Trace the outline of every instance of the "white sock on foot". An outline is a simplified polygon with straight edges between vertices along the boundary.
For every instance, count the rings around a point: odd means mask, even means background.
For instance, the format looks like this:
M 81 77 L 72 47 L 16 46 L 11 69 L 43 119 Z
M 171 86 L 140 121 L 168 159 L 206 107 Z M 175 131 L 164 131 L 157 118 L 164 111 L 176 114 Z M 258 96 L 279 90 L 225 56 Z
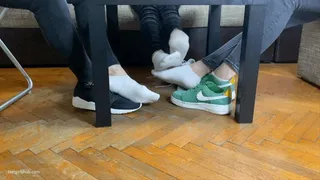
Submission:
M 181 59 L 181 55 L 180 52 L 175 52 L 171 54 L 168 54 L 161 50 L 157 50 L 159 51 L 154 52 L 152 56 L 152 61 L 154 65 L 154 69 L 157 71 L 161 71 L 169 68 L 172 67 L 180 66 L 182 63 Z
M 183 61 L 187 54 L 190 46 L 189 42 L 189 38 L 187 34 L 186 34 L 182 31 L 178 29 L 174 29 L 176 30 L 173 30 L 170 36 L 169 43 L 170 48 L 170 52 L 171 54 L 177 51 L 180 52 L 181 56 L 181 61 Z
M 151 91 L 145 86 L 141 85 L 127 75 L 122 75 L 124 76 L 109 76 L 110 84 L 110 90 L 113 92 L 117 93 L 122 96 L 134 102 L 139 103 L 152 103 L 158 101 L 160 97 L 160 95 Z
M 161 71 L 154 71 L 153 69 L 152 73 L 154 76 L 167 82 L 170 83 L 178 85 L 188 89 L 193 88 L 199 84 L 201 80 L 201 78 L 195 73 L 193 71 L 189 65 L 187 65 L 185 66 L 177 67 L 172 69 Z
M 222 79 L 215 74 L 213 73 L 215 72 L 210 73 L 218 80 L 220 81 L 218 82 L 226 83 L 230 81 L 228 80 Z

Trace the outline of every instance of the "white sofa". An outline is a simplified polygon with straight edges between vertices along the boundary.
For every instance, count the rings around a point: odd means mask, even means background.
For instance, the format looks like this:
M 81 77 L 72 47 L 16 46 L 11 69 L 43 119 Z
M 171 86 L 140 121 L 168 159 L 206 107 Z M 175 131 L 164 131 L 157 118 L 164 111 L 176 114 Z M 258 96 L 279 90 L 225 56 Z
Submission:
M 183 27 L 190 28 L 207 27 L 208 19 L 208 6 L 182 6 L 180 9 L 180 15 L 181 13 Z M 32 15 L 29 11 L 23 10 L 14 9 L 10 9 L 6 16 L 11 18 L 6 18 L 1 22 L 0 27 L 13 28 L 33 28 L 38 27 L 37 23 Z M 221 26 L 226 26 L 231 27 L 238 26 L 242 26 L 243 22 L 244 10 L 244 6 L 223 6 L 222 11 Z M 139 29 L 138 19 L 135 17 L 128 5 L 122 5 L 118 7 L 119 22 L 120 30 L 132 30 Z M 73 18 L 75 17 L 73 7 L 73 6 L 69 4 L 70 12 Z

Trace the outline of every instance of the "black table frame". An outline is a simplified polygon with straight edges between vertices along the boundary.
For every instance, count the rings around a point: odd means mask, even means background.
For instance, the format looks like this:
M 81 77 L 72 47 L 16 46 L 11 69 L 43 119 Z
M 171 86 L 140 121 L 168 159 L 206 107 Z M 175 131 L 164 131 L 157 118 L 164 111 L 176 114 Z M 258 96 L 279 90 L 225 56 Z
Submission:
M 220 29 L 221 5 L 246 5 L 245 9 L 242 47 L 240 61 L 240 69 L 238 82 L 235 119 L 239 123 L 252 123 L 254 110 L 260 55 L 262 39 L 262 34 L 265 16 L 265 5 L 263 0 L 248 0 L 248 4 L 241 4 L 241 2 L 233 2 L 236 0 L 90 0 L 88 7 L 89 30 L 90 54 L 93 65 L 93 74 L 95 86 L 94 91 L 96 97 L 96 127 L 102 127 L 111 126 L 112 122 L 110 110 L 108 64 L 106 61 L 108 55 L 106 50 L 107 44 L 103 39 L 107 39 L 107 25 L 105 22 L 105 6 L 107 5 L 108 22 L 115 25 L 109 26 L 111 31 L 116 32 L 118 27 L 117 16 L 117 5 L 137 5 L 141 4 L 146 5 L 210 5 L 208 27 L 208 34 L 207 51 L 209 54 L 220 47 Z

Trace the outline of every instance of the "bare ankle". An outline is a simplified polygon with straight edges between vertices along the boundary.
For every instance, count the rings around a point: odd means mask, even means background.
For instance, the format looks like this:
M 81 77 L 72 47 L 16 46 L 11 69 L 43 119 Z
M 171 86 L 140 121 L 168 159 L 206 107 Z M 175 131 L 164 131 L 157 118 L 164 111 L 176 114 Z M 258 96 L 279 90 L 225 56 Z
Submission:
M 229 80 L 233 77 L 236 76 L 237 73 L 232 69 L 234 68 L 231 68 L 228 64 L 224 63 L 220 65 L 214 72 L 215 75 L 221 79 L 225 80 Z
M 114 76 L 127 75 L 127 74 L 123 68 L 122 69 L 121 65 L 117 64 L 115 65 L 113 65 L 108 68 L 109 70 L 109 75 Z
M 197 61 L 197 62 L 190 65 L 190 66 L 194 73 L 195 73 L 201 78 L 211 72 L 210 68 L 208 67 L 200 60 L 201 61 Z

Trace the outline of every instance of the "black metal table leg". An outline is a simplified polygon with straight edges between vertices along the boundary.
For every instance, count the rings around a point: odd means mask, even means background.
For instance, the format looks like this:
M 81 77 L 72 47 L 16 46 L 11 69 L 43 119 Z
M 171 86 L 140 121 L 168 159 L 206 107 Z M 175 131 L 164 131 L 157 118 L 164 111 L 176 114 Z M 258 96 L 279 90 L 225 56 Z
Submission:
M 221 6 L 219 5 L 210 5 L 209 8 L 208 26 L 207 33 L 207 47 L 206 54 L 208 55 L 218 49 L 221 45 L 221 32 L 220 28 L 221 16 Z
M 252 123 L 254 110 L 257 82 L 259 66 L 259 62 L 260 56 L 262 39 L 264 23 L 265 15 L 265 6 L 261 5 L 253 5 L 251 6 L 246 6 L 242 46 L 240 62 L 240 70 L 239 75 L 237 95 L 236 110 L 236 121 L 239 123 Z
M 103 40 L 108 38 L 106 32 L 107 32 L 105 20 L 105 10 L 104 6 L 100 5 L 91 5 L 88 7 L 89 21 L 89 31 L 91 55 L 93 70 L 93 76 L 95 85 L 94 90 L 96 110 L 96 127 L 100 127 L 111 126 L 111 114 L 110 110 L 109 87 L 109 81 L 107 57 L 107 41 Z
M 116 5 L 107 5 L 107 26 L 109 42 L 116 55 L 119 59 L 122 59 L 121 55 L 124 54 L 118 51 L 121 51 L 120 42 L 120 33 L 119 29 L 118 10 L 118 6 Z
M 119 32 L 119 28 L 118 13 L 118 6 L 116 5 L 108 5 L 107 8 L 107 16 L 108 28 L 108 32 L 112 33 L 116 32 L 117 33 Z

